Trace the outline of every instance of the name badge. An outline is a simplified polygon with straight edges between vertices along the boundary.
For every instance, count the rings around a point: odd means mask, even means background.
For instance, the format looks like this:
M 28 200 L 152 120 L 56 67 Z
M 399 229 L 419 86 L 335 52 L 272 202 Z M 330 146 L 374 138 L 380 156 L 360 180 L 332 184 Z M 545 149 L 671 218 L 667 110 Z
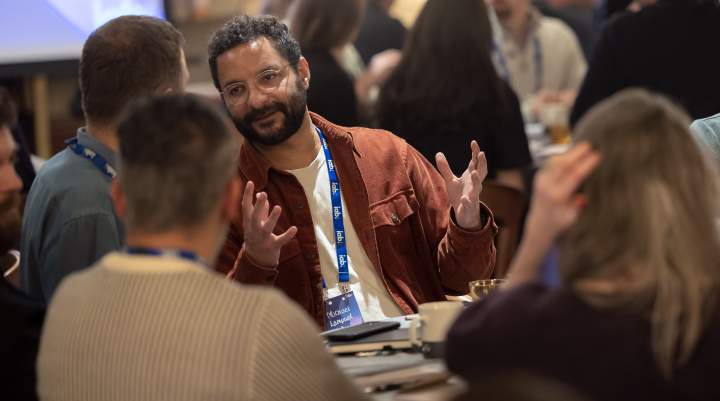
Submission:
M 363 323 L 363 319 L 359 307 L 352 291 L 350 291 L 325 300 L 325 330 L 329 330 L 343 328 L 357 325 Z

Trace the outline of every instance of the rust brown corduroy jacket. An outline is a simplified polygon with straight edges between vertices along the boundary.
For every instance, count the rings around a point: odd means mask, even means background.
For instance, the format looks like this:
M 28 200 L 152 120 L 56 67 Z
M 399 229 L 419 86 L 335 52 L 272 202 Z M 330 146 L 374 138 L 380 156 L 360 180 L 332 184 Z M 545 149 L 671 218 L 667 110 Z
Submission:
M 354 127 L 348 128 L 335 125 L 311 112 L 312 122 L 324 132 L 335 164 L 348 215 L 377 274 L 402 311 L 409 314 L 415 312 L 421 303 L 445 299 L 445 294 L 467 294 L 469 281 L 491 277 L 495 260 L 494 235 L 498 232 L 488 208 L 482 205 L 482 229 L 470 231 L 460 228 L 452 220 L 444 181 L 432 164 L 403 140 L 385 131 Z M 255 265 L 243 252 L 243 229 L 240 217 L 233 223 L 216 268 L 241 283 L 274 285 L 302 306 L 322 327 L 324 312 L 319 258 L 308 201 L 301 185 L 292 174 L 274 169 L 256 149 L 246 142 L 240 150 L 239 173 L 243 183 L 252 179 L 257 191 L 266 191 L 271 205 L 280 205 L 283 211 L 274 232 L 281 233 L 294 224 L 298 229 L 297 236 L 283 248 L 277 269 Z

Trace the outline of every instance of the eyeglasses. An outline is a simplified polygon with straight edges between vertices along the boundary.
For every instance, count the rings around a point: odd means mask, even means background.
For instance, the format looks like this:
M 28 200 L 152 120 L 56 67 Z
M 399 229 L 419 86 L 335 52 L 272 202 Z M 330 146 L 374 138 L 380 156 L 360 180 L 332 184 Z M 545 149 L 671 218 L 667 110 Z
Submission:
M 278 68 L 268 68 L 257 75 L 253 81 L 255 88 L 268 95 L 278 89 L 288 75 L 288 70 L 290 63 Z M 241 82 L 237 82 L 228 85 L 220 92 L 228 104 L 234 106 L 244 105 L 249 99 L 250 89 L 247 83 Z

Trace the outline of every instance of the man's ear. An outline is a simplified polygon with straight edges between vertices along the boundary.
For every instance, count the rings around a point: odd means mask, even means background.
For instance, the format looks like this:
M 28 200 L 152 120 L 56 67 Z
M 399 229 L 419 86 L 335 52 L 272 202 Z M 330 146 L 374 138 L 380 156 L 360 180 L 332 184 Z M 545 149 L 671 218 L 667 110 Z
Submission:
M 234 177 L 227 185 L 223 198 L 221 208 L 222 218 L 230 222 L 231 222 L 237 218 L 239 213 L 242 196 L 242 183 L 239 177 Z
M 125 196 L 120 186 L 118 178 L 112 180 L 111 187 L 110 186 L 111 197 L 114 207 L 115 211 L 117 215 L 120 219 L 124 219 L 126 212 L 126 201 Z
M 306 90 L 309 88 L 310 76 L 311 77 L 309 64 L 305 58 L 301 56 L 298 62 L 298 74 L 300 77 Z

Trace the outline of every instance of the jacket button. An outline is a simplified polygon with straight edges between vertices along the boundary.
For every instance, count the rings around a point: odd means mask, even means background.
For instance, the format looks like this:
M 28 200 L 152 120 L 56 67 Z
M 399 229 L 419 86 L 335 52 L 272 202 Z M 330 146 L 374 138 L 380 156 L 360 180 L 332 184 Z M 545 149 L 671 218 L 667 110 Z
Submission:
M 394 224 L 398 224 L 400 221 L 400 220 L 397 214 L 393 212 L 391 215 L 391 220 Z

